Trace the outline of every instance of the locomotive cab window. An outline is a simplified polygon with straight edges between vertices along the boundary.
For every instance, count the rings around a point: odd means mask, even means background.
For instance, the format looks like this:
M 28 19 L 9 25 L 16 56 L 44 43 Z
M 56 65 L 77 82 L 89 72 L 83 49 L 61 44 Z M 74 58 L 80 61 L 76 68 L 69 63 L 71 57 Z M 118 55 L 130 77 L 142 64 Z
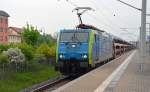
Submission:
M 62 32 L 60 35 L 60 42 L 88 42 L 88 37 L 89 39 L 88 32 Z
M 99 36 L 96 34 L 94 34 L 94 40 L 96 43 L 99 39 Z
M 94 34 L 94 42 L 96 42 L 96 34 Z

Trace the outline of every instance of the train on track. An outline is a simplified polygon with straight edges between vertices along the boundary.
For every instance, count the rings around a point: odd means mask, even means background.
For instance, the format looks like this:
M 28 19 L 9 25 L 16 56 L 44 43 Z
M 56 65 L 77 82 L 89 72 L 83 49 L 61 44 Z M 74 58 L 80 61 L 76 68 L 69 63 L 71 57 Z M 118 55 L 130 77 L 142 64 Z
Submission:
M 133 47 L 131 44 L 114 36 L 109 34 L 104 31 L 98 29 L 92 26 L 82 24 L 78 26 L 78 29 L 70 29 L 66 30 L 66 29 L 60 31 L 58 37 L 57 42 L 56 61 L 56 69 L 66 75 L 80 73 L 88 70 L 95 67 L 98 64 L 106 61 L 117 57 L 126 52 L 127 51 L 131 50 Z
M 86 25 L 82 23 L 81 23 L 74 29 L 68 29 L 60 30 L 59 34 L 58 35 L 57 41 L 56 58 L 56 62 L 55 69 L 58 70 L 65 75 L 79 74 L 95 67 L 99 64 L 115 58 L 119 56 L 127 51 L 131 50 L 133 47 L 133 45 L 125 41 L 106 32 L 95 27 L 90 25 Z

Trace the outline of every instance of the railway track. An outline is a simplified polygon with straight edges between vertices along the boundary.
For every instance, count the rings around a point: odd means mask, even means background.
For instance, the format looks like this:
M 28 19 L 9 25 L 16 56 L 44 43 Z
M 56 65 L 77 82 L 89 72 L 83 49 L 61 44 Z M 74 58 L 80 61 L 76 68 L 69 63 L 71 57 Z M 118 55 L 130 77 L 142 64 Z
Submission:
M 39 84 L 37 84 L 33 86 L 30 88 L 23 89 L 21 92 L 50 92 L 65 84 L 71 81 L 72 80 L 74 79 L 69 77 L 71 76 L 60 76 L 62 77 L 58 77 L 54 79 L 51 79 L 47 81 L 43 82 Z
M 57 83 L 54 85 L 45 90 L 42 91 L 44 92 L 49 92 L 53 91 L 62 86 L 65 84 L 66 84 L 72 80 L 70 79 L 66 79 L 62 81 L 58 83 Z

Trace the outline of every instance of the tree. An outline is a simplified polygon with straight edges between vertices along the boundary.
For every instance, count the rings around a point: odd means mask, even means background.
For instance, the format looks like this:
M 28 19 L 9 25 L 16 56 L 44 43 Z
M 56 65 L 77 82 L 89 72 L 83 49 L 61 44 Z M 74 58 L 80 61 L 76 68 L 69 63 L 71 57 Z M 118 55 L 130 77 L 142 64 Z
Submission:
M 28 25 L 27 23 L 27 27 L 24 27 L 24 30 L 22 34 L 23 40 L 28 44 L 32 45 L 36 45 L 39 37 L 40 37 L 40 34 L 36 28 L 35 29 L 32 25 Z
M 50 58 L 50 52 L 51 54 L 50 49 L 47 44 L 44 43 L 42 44 L 37 48 L 36 53 L 37 54 L 43 54 L 46 58 Z
M 48 45 L 48 46 L 52 46 L 55 42 L 51 36 L 51 35 L 46 34 L 44 35 L 40 35 L 39 39 L 38 40 L 38 44 L 37 45 L 43 44 L 44 43 Z

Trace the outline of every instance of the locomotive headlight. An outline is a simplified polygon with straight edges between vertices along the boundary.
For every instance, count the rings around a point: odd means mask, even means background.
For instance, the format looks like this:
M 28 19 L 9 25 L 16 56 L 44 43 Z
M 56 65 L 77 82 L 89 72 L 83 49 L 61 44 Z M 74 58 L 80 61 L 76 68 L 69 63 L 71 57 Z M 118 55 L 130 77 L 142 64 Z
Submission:
M 87 57 L 87 55 L 83 55 L 83 58 L 86 59 Z
M 62 53 L 61 55 L 58 56 L 62 59 L 63 57 Z

